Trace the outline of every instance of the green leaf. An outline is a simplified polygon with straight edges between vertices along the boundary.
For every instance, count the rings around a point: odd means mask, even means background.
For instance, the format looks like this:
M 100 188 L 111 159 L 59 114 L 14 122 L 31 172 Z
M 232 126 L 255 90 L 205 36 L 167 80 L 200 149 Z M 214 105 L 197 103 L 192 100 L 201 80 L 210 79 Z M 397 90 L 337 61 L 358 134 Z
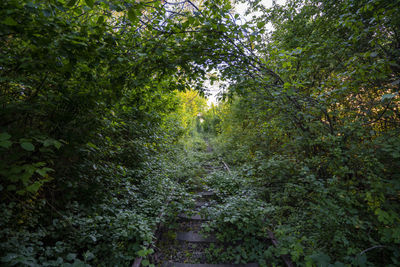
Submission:
M 92 252 L 88 251 L 86 251 L 83 256 L 84 256 L 84 260 L 87 261 L 88 261 L 92 260 L 95 256 Z
M 54 140 L 52 139 L 46 139 L 43 143 L 44 147 L 47 147 L 53 144 L 54 142 Z
M 88 142 L 87 145 L 92 148 L 98 150 L 98 147 L 94 144 L 90 142 Z
M 11 135 L 10 135 L 6 132 L 2 132 L 4 133 L 0 133 L 0 140 L 6 140 L 10 139 Z
M 35 149 L 34 145 L 32 143 L 28 142 L 23 142 L 20 144 L 22 148 L 28 151 L 34 151 Z
M 129 21 L 130 19 L 133 23 L 136 19 L 137 17 L 135 10 L 132 8 L 131 7 L 128 11 L 128 15 Z
M 0 147 L 7 148 L 7 150 L 10 146 L 11 148 L 12 142 L 8 140 L 3 140 L 1 141 L 0 142 Z
M 261 29 L 265 26 L 266 22 L 258 22 L 257 24 L 257 28 L 260 29 Z
M 88 265 L 78 259 L 76 259 L 72 265 L 72 267 L 87 267 Z
M 31 193 L 35 193 L 39 190 L 42 185 L 42 183 L 37 181 L 38 182 L 36 182 L 32 184 L 27 187 L 26 186 L 26 191 L 30 192 Z
M 317 263 L 318 266 L 328 266 L 329 262 L 330 264 L 331 258 L 329 256 L 323 253 L 317 253 L 312 255 L 311 254 L 310 258 L 313 259 L 315 263 Z
M 353 264 L 356 266 L 367 266 L 367 258 L 365 254 L 361 254 L 363 255 L 357 255 L 354 260 Z
M 11 26 L 15 26 L 19 24 L 11 17 L 8 17 L 5 19 L 0 23 Z
M 53 144 L 58 150 L 62 145 L 59 141 L 55 140 L 54 140 Z
M 62 143 L 56 140 L 52 139 L 46 139 L 43 143 L 44 147 L 48 147 L 48 146 L 52 145 L 58 149 L 62 146 Z
M 43 177 L 45 177 L 48 172 L 53 171 L 55 170 L 51 168 L 47 168 L 48 167 L 44 168 L 38 169 L 35 171 Z
M 147 251 L 145 250 L 141 250 L 137 252 L 137 254 L 139 257 L 143 257 L 147 255 Z
M 103 23 L 105 19 L 104 20 L 104 16 L 100 16 L 97 21 L 97 24 L 103 24 Z
M 96 242 L 97 240 L 97 238 L 93 235 L 89 235 L 89 236 L 93 242 Z
M 66 258 L 68 261 L 71 261 L 75 259 L 77 255 L 78 254 L 73 253 L 69 253 Z
M 71 7 L 74 6 L 77 1 L 78 0 L 70 0 L 67 4 L 67 6 Z
M 91 8 L 93 8 L 94 4 L 94 0 L 85 0 L 86 4 Z
M 16 191 L 16 194 L 21 195 L 21 196 L 26 194 L 28 192 L 25 190 L 20 190 Z
M 150 264 L 149 260 L 146 259 L 142 261 L 142 265 L 144 266 L 148 266 Z

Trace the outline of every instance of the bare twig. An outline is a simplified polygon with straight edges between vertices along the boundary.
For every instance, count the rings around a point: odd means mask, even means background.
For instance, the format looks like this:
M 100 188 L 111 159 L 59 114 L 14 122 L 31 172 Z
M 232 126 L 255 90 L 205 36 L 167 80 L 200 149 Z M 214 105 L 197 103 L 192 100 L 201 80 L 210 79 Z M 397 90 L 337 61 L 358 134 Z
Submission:
M 222 160 L 221 160 L 227 170 L 230 175 L 231 173 L 231 171 L 227 164 Z
M 377 245 L 366 249 L 359 254 L 360 255 L 361 255 L 367 252 L 376 248 L 386 248 L 386 246 L 381 245 Z

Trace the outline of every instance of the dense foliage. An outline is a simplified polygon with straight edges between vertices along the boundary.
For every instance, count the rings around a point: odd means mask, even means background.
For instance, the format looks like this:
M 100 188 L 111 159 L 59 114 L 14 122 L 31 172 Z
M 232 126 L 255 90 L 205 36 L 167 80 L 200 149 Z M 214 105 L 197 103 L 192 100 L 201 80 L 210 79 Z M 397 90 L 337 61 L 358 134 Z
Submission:
M 254 23 L 272 22 L 276 30 L 262 36 L 261 40 L 255 43 L 261 61 L 280 77 L 272 84 L 265 71 L 260 70 L 235 81 L 231 86 L 232 101 L 221 104 L 216 115 L 212 116 L 217 123 L 207 128 L 220 133 L 218 142 L 224 156 L 239 169 L 241 179 L 245 179 L 257 189 L 257 198 L 272 206 L 268 224 L 277 234 L 285 253 L 290 253 L 293 260 L 300 264 L 348 264 L 364 266 L 370 264 L 385 266 L 399 264 L 400 223 L 399 182 L 400 134 L 399 83 L 400 79 L 399 34 L 399 1 L 288 1 L 285 6 L 276 5 L 268 11 L 255 1 L 250 9 L 262 11 L 260 16 L 254 19 Z
M 249 1 L 249 12 L 258 11 L 253 19 L 245 23 L 232 10 L 233 4 L 229 0 L 184 1 L 2 0 L 0 4 L 0 252 L 0 262 L 5 265 L 58 266 L 82 265 L 127 266 L 137 255 L 145 256 L 152 251 L 145 249 L 152 240 L 159 213 L 167 199 L 181 200 L 187 190 L 180 184 L 204 173 L 186 159 L 189 152 L 180 145 L 180 138 L 194 136 L 195 130 L 218 135 L 213 145 L 235 170 L 232 175 L 214 173 L 206 180 L 217 189 L 222 202 L 209 214 L 215 219 L 208 225 L 208 230 L 226 229 L 218 234 L 221 241 L 250 236 L 248 242 L 228 253 L 210 252 L 229 261 L 240 248 L 244 255 L 233 260 L 240 262 L 257 260 L 263 264 L 274 255 L 287 254 L 299 265 L 398 265 L 400 236 L 400 131 L 399 87 L 400 83 L 400 2 L 380 0 L 289 0 L 285 6 L 275 5 L 268 10 L 257 1 Z M 223 103 L 206 110 L 203 84 L 210 70 L 228 85 Z M 262 238 L 272 229 L 280 241 L 280 248 L 266 247 Z M 181 204 L 177 200 L 165 217 L 174 215 Z M 275 26 L 273 33 L 266 30 L 267 22 Z
M 197 76 L 191 69 L 196 67 L 188 64 L 189 53 L 179 53 L 193 40 L 186 40 L 181 19 L 166 16 L 169 7 L 159 2 L 111 1 L 9 1 L 0 3 L 0 89 L 0 148 L 1 202 L 0 261 L 6 265 L 54 266 L 87 264 L 109 266 L 125 266 L 130 264 L 142 248 L 151 242 L 161 207 L 172 192 L 178 198 L 181 191 L 174 174 L 179 160 L 172 147 L 188 129 L 191 114 L 204 108 L 204 101 L 192 93 L 190 98 L 175 92 L 195 85 L 189 81 Z M 164 21 L 163 27 L 155 27 L 160 20 Z M 184 100 L 196 103 L 188 107 Z

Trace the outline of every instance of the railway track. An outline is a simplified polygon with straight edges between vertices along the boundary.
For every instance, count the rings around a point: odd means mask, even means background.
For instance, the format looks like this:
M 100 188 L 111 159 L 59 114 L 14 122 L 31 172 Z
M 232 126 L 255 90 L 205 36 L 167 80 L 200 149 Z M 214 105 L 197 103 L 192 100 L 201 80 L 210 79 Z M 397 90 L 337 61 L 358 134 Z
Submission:
M 172 231 L 163 231 L 157 230 L 156 233 L 162 233 L 162 235 L 157 235 L 156 246 L 152 261 L 156 266 L 171 267 L 256 267 L 260 264 L 253 262 L 244 264 L 222 263 L 208 263 L 205 253 L 212 244 L 218 244 L 218 240 L 215 236 L 202 234 L 202 225 L 209 220 L 204 214 L 204 210 L 212 206 L 215 202 L 214 200 L 215 194 L 212 188 L 203 185 L 196 187 L 192 195 L 192 199 L 195 203 L 193 208 L 183 213 L 179 214 L 176 218 L 176 228 Z M 229 166 L 224 162 L 221 163 L 222 167 L 207 163 L 205 167 L 209 173 L 215 169 L 224 169 L 229 173 L 231 172 Z M 290 267 L 294 266 L 288 255 L 282 255 L 282 265 Z M 272 245 L 277 246 L 278 242 L 272 232 L 268 230 L 268 237 L 266 237 Z M 137 267 L 141 266 L 141 258 L 137 258 L 131 267 Z M 163 210 L 159 215 L 163 217 Z M 208 150 L 210 154 L 211 149 Z

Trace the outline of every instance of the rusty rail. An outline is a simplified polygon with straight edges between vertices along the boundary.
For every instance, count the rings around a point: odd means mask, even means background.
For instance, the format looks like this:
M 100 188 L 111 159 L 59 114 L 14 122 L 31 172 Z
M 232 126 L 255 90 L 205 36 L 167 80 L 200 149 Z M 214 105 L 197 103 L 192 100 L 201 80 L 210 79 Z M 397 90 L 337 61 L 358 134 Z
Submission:
M 166 209 L 171 201 L 172 197 L 174 193 L 174 191 L 172 191 L 172 192 L 167 199 L 166 203 L 161 210 L 158 216 L 160 219 L 159 223 L 158 223 L 156 228 L 153 232 L 154 237 L 161 227 L 162 223 L 161 217 L 162 218 L 164 215 L 164 213 Z M 131 266 L 132 267 L 140 267 L 143 259 L 143 257 L 137 257 Z M 156 236 L 155 239 L 158 239 L 158 236 Z M 150 246 L 151 248 L 151 245 Z
M 294 267 L 294 265 L 291 260 L 289 256 L 290 255 L 284 254 L 286 255 L 281 255 L 282 260 L 284 261 L 287 267 Z M 278 242 L 273 233 L 274 232 L 272 232 L 268 230 L 268 235 L 273 245 L 276 247 L 278 246 Z

